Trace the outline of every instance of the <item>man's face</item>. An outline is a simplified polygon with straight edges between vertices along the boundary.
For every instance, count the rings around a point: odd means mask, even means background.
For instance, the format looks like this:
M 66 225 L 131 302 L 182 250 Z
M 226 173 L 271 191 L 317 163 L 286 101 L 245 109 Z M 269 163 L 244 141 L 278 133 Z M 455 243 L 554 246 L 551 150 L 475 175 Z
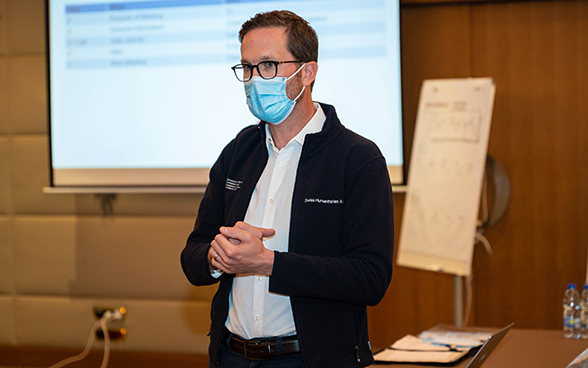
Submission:
M 289 51 L 287 47 L 287 36 L 285 28 L 257 28 L 248 32 L 243 38 L 241 46 L 241 63 L 244 64 L 256 65 L 261 62 L 266 61 L 291 61 L 295 59 Z M 287 92 L 288 98 L 293 99 L 299 94 L 302 88 L 301 77 L 303 71 L 300 71 L 296 76 L 288 81 L 287 88 Z M 300 65 L 294 63 L 278 64 L 278 70 L 277 77 L 289 77 L 296 72 Z M 254 70 L 253 75 L 257 76 L 257 70 Z

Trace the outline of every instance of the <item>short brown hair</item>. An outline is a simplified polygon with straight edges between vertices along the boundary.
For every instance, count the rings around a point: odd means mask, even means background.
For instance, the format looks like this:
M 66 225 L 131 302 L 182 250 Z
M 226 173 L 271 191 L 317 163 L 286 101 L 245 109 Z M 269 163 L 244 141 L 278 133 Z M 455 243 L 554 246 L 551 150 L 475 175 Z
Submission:
M 294 13 L 286 10 L 280 11 L 274 11 L 259 13 L 244 23 L 239 33 L 239 41 L 242 42 L 245 35 L 250 31 L 257 28 L 285 28 L 288 37 L 287 42 L 288 49 L 295 59 L 302 62 L 308 62 L 312 61 L 317 62 L 318 58 L 318 38 L 315 30 L 311 27 L 307 21 Z

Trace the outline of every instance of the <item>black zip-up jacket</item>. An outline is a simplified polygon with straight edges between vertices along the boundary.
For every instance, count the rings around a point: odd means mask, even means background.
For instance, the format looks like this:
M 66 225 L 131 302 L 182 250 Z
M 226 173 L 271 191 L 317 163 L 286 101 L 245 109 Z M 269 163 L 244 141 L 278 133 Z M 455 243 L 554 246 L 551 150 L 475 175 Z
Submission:
M 343 367 L 363 367 L 374 363 L 368 339 L 366 305 L 376 305 L 383 298 L 391 280 L 394 236 L 393 215 L 393 196 L 385 160 L 375 144 L 345 128 L 340 122 L 332 106 L 321 103 L 326 119 L 321 132 L 306 136 L 298 166 L 293 194 L 288 252 L 275 252 L 275 259 L 269 286 L 269 292 L 290 296 L 294 320 L 300 345 L 304 366 L 308 368 Z M 265 123 L 245 128 L 226 146 L 210 172 L 210 181 L 201 202 L 194 228 L 181 255 L 181 263 L 188 280 L 195 285 L 206 285 L 221 281 L 212 302 L 209 355 L 211 367 L 217 366 L 224 325 L 228 314 L 230 293 L 234 275 L 224 275 L 217 279 L 210 275 L 207 256 L 210 243 L 218 233 L 221 226 L 231 226 L 244 219 L 252 193 L 267 163 L 268 155 L 265 143 Z

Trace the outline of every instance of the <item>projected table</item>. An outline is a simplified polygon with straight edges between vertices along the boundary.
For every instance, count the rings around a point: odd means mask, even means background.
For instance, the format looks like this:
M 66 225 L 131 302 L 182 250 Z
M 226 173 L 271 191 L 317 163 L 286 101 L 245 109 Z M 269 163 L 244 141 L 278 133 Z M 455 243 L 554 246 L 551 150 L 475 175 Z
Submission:
M 204 64 L 211 63 L 234 62 L 240 59 L 240 45 L 236 37 L 242 22 L 260 10 L 260 6 L 267 6 L 267 1 L 182 0 L 166 1 L 137 1 L 78 4 L 74 0 L 65 5 L 65 44 L 67 48 L 67 69 L 90 68 Z M 335 40 L 336 46 L 321 50 L 321 59 L 347 57 L 356 58 L 358 54 L 367 57 L 383 57 L 387 54 L 386 36 L 387 28 L 383 14 L 385 2 L 371 0 L 362 2 L 350 1 L 337 4 L 337 17 L 325 16 L 333 10 L 334 2 L 322 0 L 311 3 L 312 13 L 309 18 L 323 42 L 331 43 L 328 39 Z M 364 38 L 365 34 L 377 34 L 377 37 Z

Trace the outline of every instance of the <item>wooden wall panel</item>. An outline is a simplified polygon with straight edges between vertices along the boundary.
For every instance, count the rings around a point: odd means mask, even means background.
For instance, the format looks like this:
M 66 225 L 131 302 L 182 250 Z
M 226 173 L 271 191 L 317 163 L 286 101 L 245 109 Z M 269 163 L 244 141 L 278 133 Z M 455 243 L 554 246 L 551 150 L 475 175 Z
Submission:
M 402 8 L 403 81 L 405 140 L 407 158 L 410 155 L 419 96 L 422 80 L 430 78 L 469 77 L 470 53 L 470 35 L 469 31 L 470 11 L 468 6 L 440 6 L 438 7 L 406 7 Z M 395 340 L 409 333 L 414 334 L 440 323 L 453 323 L 453 276 L 395 266 L 391 285 L 385 298 L 378 306 L 369 309 L 370 337 L 374 348 L 385 347 Z M 398 236 L 400 231 L 404 200 L 404 194 L 395 194 L 395 207 L 396 244 L 398 248 Z
M 511 176 L 512 200 L 506 218 L 487 234 L 496 251 L 492 257 L 478 251 L 475 256 L 477 324 L 499 326 L 514 321 L 518 327 L 543 328 L 561 328 L 561 300 L 567 282 L 584 283 L 588 240 L 588 151 L 588 83 L 588 1 L 553 1 L 506 4 L 486 4 L 472 7 L 472 69 L 475 75 L 491 75 L 498 86 L 489 148 L 489 153 L 501 161 Z
M 567 282 L 584 283 L 586 272 L 588 236 L 588 82 L 588 1 L 565 1 L 485 2 L 415 5 L 404 2 L 401 11 L 402 16 L 404 121 L 406 154 L 409 163 L 420 88 L 423 79 L 458 77 L 494 77 L 497 90 L 488 152 L 501 162 L 510 176 L 512 193 L 510 206 L 504 218 L 485 234 L 493 245 L 494 255 L 488 255 L 480 245 L 476 246 L 474 257 L 474 301 L 470 325 L 498 327 L 514 321 L 521 328 L 561 328 L 561 298 Z M 369 309 L 370 333 L 374 347 L 382 347 L 408 333 L 417 333 L 436 324 L 453 322 L 453 276 L 395 266 L 392 284 L 382 303 Z M 395 194 L 397 235 L 402 219 L 404 195 Z
M 402 38 L 403 118 L 405 134 L 405 152 L 409 165 L 420 90 L 422 83 L 425 79 L 438 78 L 458 78 L 471 76 L 470 67 L 470 7 L 465 5 L 453 6 L 415 7 L 405 7 L 401 8 Z

